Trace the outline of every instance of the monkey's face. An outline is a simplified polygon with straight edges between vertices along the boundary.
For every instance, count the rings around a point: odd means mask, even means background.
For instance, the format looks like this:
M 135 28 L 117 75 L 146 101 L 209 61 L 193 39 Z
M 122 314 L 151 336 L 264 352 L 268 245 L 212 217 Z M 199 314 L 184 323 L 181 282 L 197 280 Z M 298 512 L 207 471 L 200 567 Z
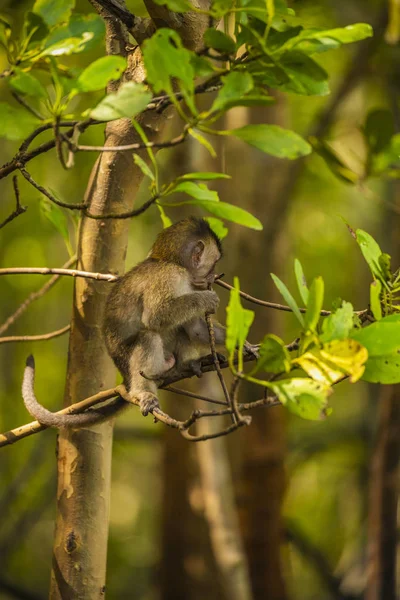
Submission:
M 190 270 L 193 284 L 200 289 L 207 289 L 208 285 L 214 282 L 215 270 L 216 263 L 221 259 L 221 254 L 214 240 L 212 238 L 204 241 L 201 240 L 197 242 L 193 249 L 191 260 L 191 268 Z

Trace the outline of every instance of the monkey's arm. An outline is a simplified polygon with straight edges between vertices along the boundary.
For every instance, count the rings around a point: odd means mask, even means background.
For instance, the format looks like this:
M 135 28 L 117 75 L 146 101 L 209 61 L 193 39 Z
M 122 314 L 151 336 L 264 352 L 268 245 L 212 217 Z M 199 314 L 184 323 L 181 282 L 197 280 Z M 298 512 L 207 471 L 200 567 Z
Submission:
M 32 355 L 27 358 L 22 387 L 22 394 L 25 406 L 30 414 L 40 423 L 49 427 L 64 428 L 80 428 L 95 425 L 105 421 L 116 415 L 119 412 L 130 404 L 121 399 L 121 402 L 116 405 L 108 406 L 96 410 L 92 409 L 84 413 L 73 415 L 62 415 L 49 411 L 37 401 L 34 390 L 35 365 L 33 356 Z
M 213 291 L 206 291 L 198 291 L 171 298 L 154 306 L 151 311 L 149 311 L 147 315 L 143 314 L 143 319 L 149 329 L 157 331 L 168 330 L 177 328 L 194 319 L 203 315 L 207 312 L 215 314 L 219 301 L 217 294 Z
M 189 337 L 190 341 L 196 343 L 196 342 L 210 346 L 210 338 L 208 326 L 204 318 L 200 318 L 192 321 L 184 326 L 185 330 Z M 213 325 L 215 337 L 215 341 L 217 345 L 225 346 L 226 337 L 226 328 L 217 321 L 213 321 Z

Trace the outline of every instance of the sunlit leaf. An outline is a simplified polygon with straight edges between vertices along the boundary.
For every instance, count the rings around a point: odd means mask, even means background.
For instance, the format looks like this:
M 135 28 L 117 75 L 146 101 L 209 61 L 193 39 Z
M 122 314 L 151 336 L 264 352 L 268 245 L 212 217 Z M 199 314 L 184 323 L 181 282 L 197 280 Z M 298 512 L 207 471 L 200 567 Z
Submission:
M 229 355 L 230 364 L 233 366 L 233 360 L 236 349 L 238 351 L 239 371 L 243 371 L 243 348 L 247 338 L 249 330 L 254 319 L 254 311 L 242 308 L 239 291 L 239 280 L 236 276 L 234 279 L 234 288 L 230 293 L 230 298 L 227 310 L 227 320 L 226 345 Z
M 320 313 L 322 308 L 324 296 L 324 282 L 322 277 L 316 277 L 313 281 L 310 287 L 308 300 L 306 313 L 304 319 L 306 328 L 314 332 L 320 317 Z
M 328 398 L 332 391 L 329 385 L 320 383 L 308 378 L 294 378 L 270 383 L 268 386 L 277 396 L 281 403 L 286 406 L 292 412 L 305 419 L 314 420 L 319 420 L 324 418 L 327 414 Z
M 304 304 L 307 306 L 309 293 L 307 283 L 302 266 L 299 260 L 295 259 L 294 267 L 296 279 L 299 291 Z
M 208 180 L 227 179 L 231 179 L 230 175 L 224 173 L 204 172 L 196 172 L 192 173 L 187 173 L 176 178 L 177 181 L 188 181 L 203 180 L 207 181 Z
M 181 192 L 186 194 L 198 200 L 204 200 L 214 202 L 219 202 L 219 197 L 217 192 L 208 188 L 205 184 L 198 184 L 192 181 L 181 181 L 176 185 L 170 193 Z
M 367 348 L 370 357 L 385 355 L 400 350 L 400 315 L 395 314 L 384 317 L 380 320 L 365 327 L 351 332 L 351 337 Z
M 378 244 L 371 235 L 360 229 L 356 229 L 356 240 L 366 261 L 369 266 L 373 276 L 383 282 L 385 281 L 384 274 L 379 261 L 382 252 Z
M 241 139 L 250 145 L 255 147 L 268 154 L 282 158 L 294 159 L 311 153 L 311 147 L 306 141 L 293 131 L 287 130 L 275 125 L 259 124 L 261 125 L 248 125 L 241 128 L 229 131 L 231 134 Z
M 228 233 L 228 229 L 220 219 L 212 217 L 206 217 L 205 219 L 209 224 L 211 228 L 220 240 L 224 239 L 227 235 Z
M 395 351 L 386 355 L 370 357 L 367 361 L 363 379 L 368 382 L 374 383 L 391 384 L 400 383 L 400 350 Z
M 271 276 L 276 286 L 286 302 L 296 316 L 303 328 L 305 325 L 304 318 L 300 311 L 296 301 L 295 300 L 284 283 L 275 275 L 271 273 Z
M 90 32 L 86 32 L 80 37 L 75 37 L 71 38 L 63 39 L 44 49 L 40 54 L 35 56 L 34 60 L 36 61 L 46 56 L 57 56 L 68 55 L 81 52 L 85 47 L 86 43 L 93 38 L 93 34 Z
M 321 348 L 316 348 L 305 353 L 292 361 L 293 364 L 298 365 L 313 379 L 316 381 L 331 385 L 341 379 L 345 376 L 349 376 L 350 382 L 355 382 L 360 379 L 364 372 L 364 366 L 368 358 L 368 352 L 362 345 L 351 339 L 334 340 L 326 344 Z
M 251 374 L 261 371 L 272 373 L 276 373 L 289 372 L 290 368 L 290 355 L 283 341 L 278 337 L 273 334 L 267 334 L 264 338 L 260 346 L 258 353 L 259 353 L 259 357 L 255 366 Z
M 70 38 L 75 38 L 82 39 L 84 43 L 81 43 L 80 50 L 88 50 L 95 46 L 98 42 L 104 38 L 105 32 L 105 27 L 103 19 L 99 16 L 94 14 L 82 15 L 84 14 L 72 14 L 68 23 L 51 31 L 45 42 L 45 48 L 52 46 Z
M 213 147 L 206 137 L 205 137 L 197 131 L 192 128 L 189 128 L 188 132 L 192 137 L 207 149 L 210 154 L 215 159 L 217 155 Z
M 289 78 L 288 82 L 278 86 L 285 91 L 292 91 L 299 94 L 306 95 L 319 95 L 321 96 L 329 94 L 328 75 L 326 71 L 315 61 L 307 55 L 298 51 L 286 52 L 281 58 L 280 64 Z
M 353 327 L 353 307 L 351 303 L 347 302 L 343 302 L 342 306 L 333 313 L 322 320 L 322 335 L 320 336 L 320 340 L 325 343 L 334 340 L 342 340 L 348 338 L 351 330 Z
M 218 202 L 212 199 L 208 200 L 204 200 L 197 198 L 192 200 L 188 200 L 178 203 L 168 203 L 168 206 L 179 205 L 194 204 L 202 208 L 208 212 L 219 218 L 230 221 L 255 230 L 260 231 L 263 227 L 261 222 L 255 217 L 252 214 L 238 206 L 223 202 Z
M 134 162 L 140 169 L 144 175 L 148 177 L 153 181 L 155 181 L 155 177 L 153 173 L 147 164 L 138 154 L 134 154 L 133 156 Z
M 157 207 L 159 211 L 163 226 L 164 229 L 169 227 L 172 225 L 172 221 L 171 220 L 166 214 L 163 208 L 160 204 L 157 204 Z
M 118 119 L 124 117 L 132 118 L 144 110 L 151 99 L 151 94 L 143 84 L 132 82 L 126 82 L 121 85 L 116 93 L 108 94 L 90 113 L 91 118 L 101 121 L 108 121 Z
M 382 288 L 382 286 L 379 280 L 374 280 L 370 285 L 370 306 L 372 313 L 374 317 L 378 322 L 382 317 L 382 312 L 380 296 Z
M 111 55 L 102 57 L 93 62 L 82 72 L 77 81 L 77 89 L 80 92 L 90 92 L 104 89 L 110 80 L 117 80 L 120 78 L 126 67 L 126 59 L 120 56 Z

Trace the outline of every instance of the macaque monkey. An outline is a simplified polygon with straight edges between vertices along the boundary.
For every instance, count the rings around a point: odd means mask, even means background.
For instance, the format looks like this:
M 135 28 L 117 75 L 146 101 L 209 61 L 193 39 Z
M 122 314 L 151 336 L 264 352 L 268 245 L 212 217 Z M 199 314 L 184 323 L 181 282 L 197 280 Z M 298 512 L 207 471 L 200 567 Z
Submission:
M 204 315 L 216 312 L 219 302 L 217 294 L 209 288 L 215 279 L 215 267 L 222 255 L 221 242 L 204 219 L 192 217 L 177 222 L 159 234 L 147 258 L 124 275 L 114 284 L 106 304 L 103 330 L 106 346 L 110 355 L 122 375 L 128 394 L 139 401 L 142 414 L 146 415 L 158 406 L 157 390 L 166 377 L 178 375 L 189 367 L 199 376 L 201 359 L 210 354 L 210 338 Z M 33 389 L 34 365 L 31 356 L 24 375 L 23 392 L 24 401 L 28 410 L 37 420 L 46 425 L 58 427 L 81 427 L 91 425 L 114 416 L 94 410 L 77 415 L 55 415 L 40 405 L 36 400 Z M 225 341 L 225 327 L 214 321 L 216 344 L 223 347 Z M 252 351 L 249 343 L 246 349 Z

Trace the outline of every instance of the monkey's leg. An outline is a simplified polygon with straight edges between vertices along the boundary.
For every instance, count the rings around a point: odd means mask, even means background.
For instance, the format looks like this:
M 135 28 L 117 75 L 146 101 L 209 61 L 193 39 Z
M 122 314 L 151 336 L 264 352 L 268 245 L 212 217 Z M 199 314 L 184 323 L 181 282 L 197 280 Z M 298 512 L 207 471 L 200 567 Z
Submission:
M 152 332 L 141 337 L 133 349 L 129 361 L 129 379 L 127 385 L 130 396 L 139 400 L 140 408 L 143 415 L 146 416 L 150 411 L 159 406 L 157 391 L 157 380 L 160 380 L 160 375 L 171 369 L 175 362 L 175 357 L 165 360 L 163 343 L 160 336 Z

